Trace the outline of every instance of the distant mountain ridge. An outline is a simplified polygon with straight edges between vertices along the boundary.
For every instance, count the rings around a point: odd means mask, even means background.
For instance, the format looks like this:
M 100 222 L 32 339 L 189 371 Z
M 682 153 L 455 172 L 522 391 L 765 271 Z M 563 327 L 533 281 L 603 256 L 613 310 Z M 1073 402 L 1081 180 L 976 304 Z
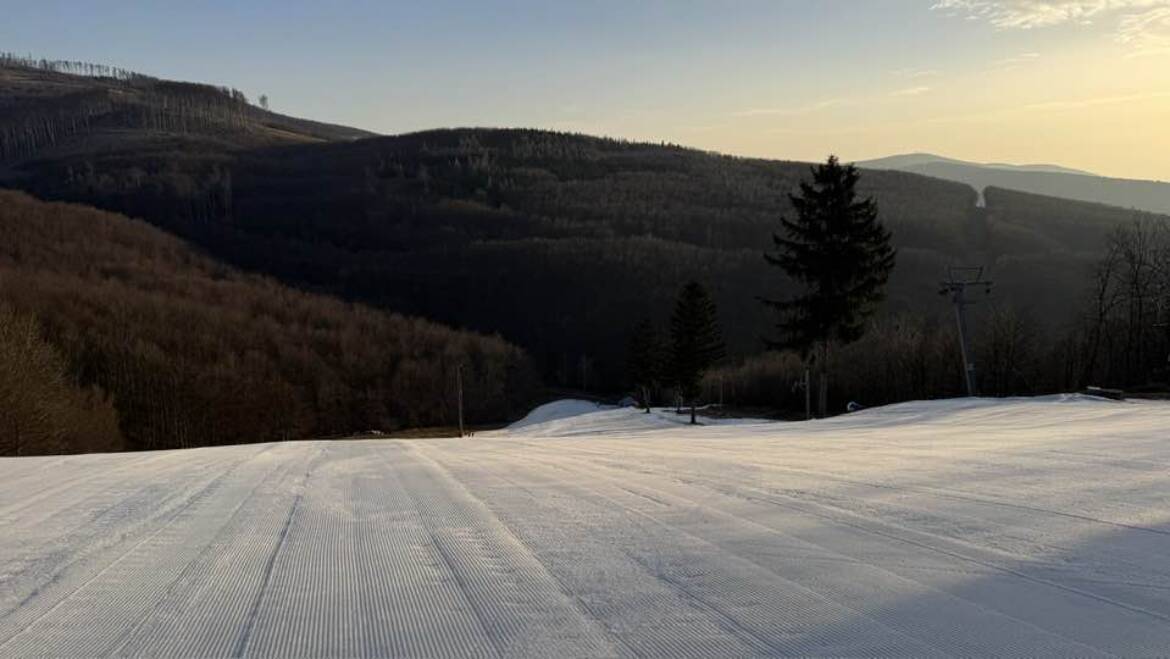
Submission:
M 927 166 L 933 164 L 940 163 L 1016 171 L 1041 172 L 1070 174 L 1090 176 L 1099 176 L 1092 172 L 1044 163 L 1018 165 L 1006 163 L 976 163 L 923 152 L 918 153 L 902 154 L 858 162 L 857 166 L 875 169 L 890 169 L 904 171 L 908 168 Z
M 1104 177 L 1089 172 L 1048 164 L 1015 165 L 998 163 L 974 163 L 927 153 L 912 153 L 858 162 L 859 167 L 877 170 L 891 170 L 919 174 L 970 185 L 980 194 L 980 203 L 984 202 L 982 192 L 990 186 L 1080 201 L 1104 204 L 1154 213 L 1170 213 L 1170 183 L 1165 182 Z

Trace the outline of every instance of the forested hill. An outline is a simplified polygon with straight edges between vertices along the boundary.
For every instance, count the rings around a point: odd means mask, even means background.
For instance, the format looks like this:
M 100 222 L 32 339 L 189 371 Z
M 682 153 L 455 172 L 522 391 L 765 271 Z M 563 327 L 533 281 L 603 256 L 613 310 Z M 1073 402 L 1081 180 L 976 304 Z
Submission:
M 629 328 L 642 315 L 664 320 L 678 287 L 693 276 L 713 287 L 733 354 L 757 352 L 771 321 L 755 297 L 777 294 L 782 283 L 761 257 L 788 204 L 787 195 L 808 172 L 807 164 L 731 158 L 680 148 L 525 130 L 450 130 L 355 141 L 253 149 L 209 156 L 184 152 L 153 170 L 128 153 L 74 155 L 24 163 L 13 183 L 47 197 L 84 201 L 145 218 L 188 237 L 234 263 L 301 285 L 472 329 L 495 332 L 530 349 L 552 382 L 581 386 L 620 383 Z M 890 311 L 947 312 L 936 285 L 948 264 L 979 264 L 991 267 L 1000 299 L 1025 307 L 1040 318 L 1065 320 L 1083 292 L 1090 265 L 1112 228 L 1134 217 L 1132 211 L 990 189 L 986 208 L 976 208 L 976 193 L 968 186 L 897 172 L 866 172 L 862 191 L 875 196 L 900 252 L 887 306 Z
M 101 149 L 135 152 L 140 158 L 152 152 L 181 149 L 211 151 L 279 144 L 355 139 L 372 135 L 366 131 L 288 117 L 251 104 L 239 90 L 202 84 L 162 80 L 141 74 L 88 63 L 28 60 L 0 53 L 0 162 L 64 153 L 83 153 Z
M 524 352 L 498 338 L 456 331 L 428 321 L 356 306 L 289 288 L 267 278 L 240 273 L 200 254 L 183 242 L 139 221 L 77 205 L 45 203 L 18 192 L 0 190 L 0 397 L 0 455 L 168 448 L 315 437 L 414 426 L 454 425 L 457 416 L 455 369 L 462 364 L 467 417 L 470 422 L 503 421 L 526 410 L 540 384 Z
M 191 239 L 221 258 L 297 285 L 476 330 L 494 332 L 529 349 L 551 384 L 620 387 L 630 327 L 644 315 L 662 323 L 681 284 L 693 277 L 713 288 L 732 356 L 756 353 L 772 323 L 756 296 L 778 296 L 784 284 L 761 257 L 809 164 L 728 157 L 670 145 L 648 144 L 534 130 L 457 129 L 347 141 L 257 144 L 174 138 L 173 148 L 139 148 L 144 129 L 125 129 L 132 136 L 107 149 L 86 141 L 8 159 L 0 169 L 0 184 L 26 189 L 46 198 L 81 201 L 142 218 Z M 1129 210 L 989 188 L 986 208 L 976 207 L 977 193 L 969 186 L 902 172 L 865 171 L 860 185 L 877 199 L 883 221 L 892 229 L 899 254 L 886 312 L 948 313 L 936 287 L 948 264 L 989 266 L 998 298 L 1046 321 L 1064 322 L 1084 292 L 1090 267 L 1112 229 L 1136 216 Z

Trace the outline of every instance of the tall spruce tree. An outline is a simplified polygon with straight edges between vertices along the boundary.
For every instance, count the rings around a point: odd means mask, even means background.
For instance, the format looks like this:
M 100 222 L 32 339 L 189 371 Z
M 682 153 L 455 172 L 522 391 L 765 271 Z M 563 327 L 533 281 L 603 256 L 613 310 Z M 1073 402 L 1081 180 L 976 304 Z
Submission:
M 884 297 L 884 289 L 894 265 L 896 253 L 890 243 L 891 234 L 879 222 L 877 204 L 872 198 L 858 199 L 855 188 L 861 174 L 853 165 L 842 166 L 833 155 L 827 162 L 812 168 L 813 182 L 801 181 L 799 194 L 788 195 L 796 213 L 795 218 L 781 217 L 783 235 L 772 235 L 776 253 L 765 253 L 767 262 L 780 268 L 803 288 L 801 294 L 781 300 L 763 299 L 764 303 L 778 311 L 780 338 L 766 341 L 771 349 L 796 349 L 807 359 L 812 356 L 818 371 L 818 409 L 821 416 L 827 415 L 828 385 L 827 364 L 831 346 L 855 341 L 863 334 L 865 321 Z
M 699 396 L 701 380 L 705 372 L 726 353 L 717 319 L 715 304 L 705 289 L 698 282 L 690 281 L 680 292 L 671 321 L 672 355 L 671 378 L 684 402 L 690 406 L 692 424 L 696 423 L 696 401 Z
M 650 412 L 652 391 L 661 383 L 665 362 L 661 337 L 649 319 L 644 319 L 635 326 L 630 340 L 628 360 L 628 373 L 637 397 L 645 409 L 646 413 Z

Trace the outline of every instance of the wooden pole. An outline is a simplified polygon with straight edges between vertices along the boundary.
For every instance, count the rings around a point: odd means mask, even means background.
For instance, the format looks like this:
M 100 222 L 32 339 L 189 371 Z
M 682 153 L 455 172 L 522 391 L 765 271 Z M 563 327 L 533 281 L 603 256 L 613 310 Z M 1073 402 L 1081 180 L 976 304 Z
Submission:
M 463 400 L 462 363 L 458 364 L 456 373 L 457 377 L 458 418 L 459 436 L 461 438 L 465 436 L 464 427 Z
M 804 377 L 805 405 L 806 415 L 806 420 L 812 420 L 811 388 L 811 373 L 807 362 L 805 366 Z

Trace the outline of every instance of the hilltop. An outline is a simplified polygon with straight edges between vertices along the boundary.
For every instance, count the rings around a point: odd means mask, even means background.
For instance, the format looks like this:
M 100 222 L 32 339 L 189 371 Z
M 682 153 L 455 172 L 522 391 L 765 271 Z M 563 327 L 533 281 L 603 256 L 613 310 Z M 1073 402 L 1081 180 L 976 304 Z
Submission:
M 79 62 L 45 62 L 0 55 L 0 163 L 24 159 L 60 156 L 110 149 L 139 155 L 186 150 L 231 150 L 269 145 L 356 139 L 373 135 L 366 131 L 290 117 L 252 105 L 240 91 L 206 84 L 163 80 L 137 73 Z

